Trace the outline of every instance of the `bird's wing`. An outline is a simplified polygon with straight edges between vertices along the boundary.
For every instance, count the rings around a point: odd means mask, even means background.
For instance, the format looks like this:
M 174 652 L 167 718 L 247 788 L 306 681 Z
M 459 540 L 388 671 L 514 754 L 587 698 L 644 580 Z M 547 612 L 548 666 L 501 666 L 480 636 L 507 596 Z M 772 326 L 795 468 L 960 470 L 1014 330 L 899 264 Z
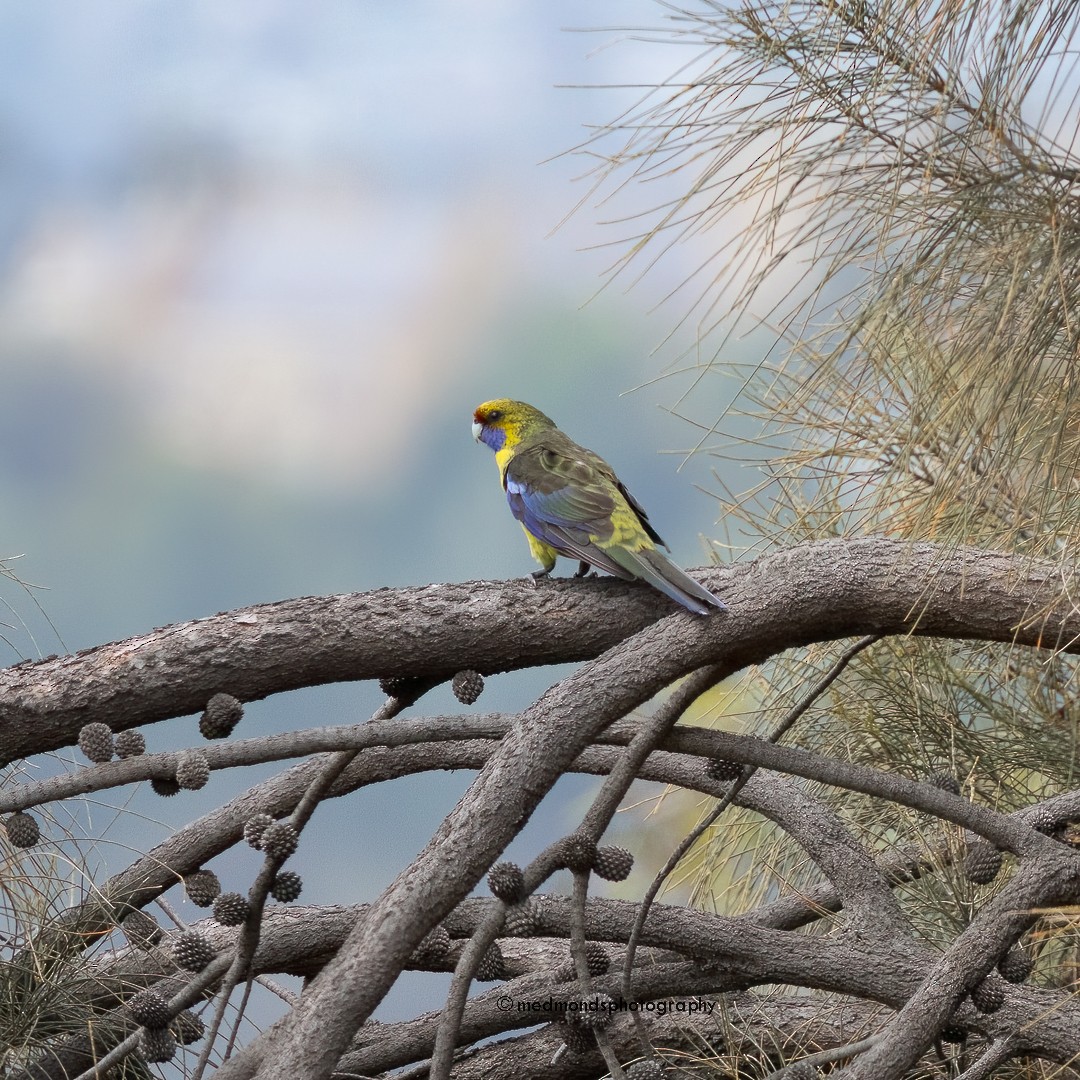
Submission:
M 618 479 L 606 464 L 604 463 L 613 481 L 638 519 L 643 529 L 653 542 L 667 549 L 668 547 L 649 521 L 647 514 L 642 506 L 636 499 Z
M 620 493 L 618 483 L 610 469 L 598 456 L 574 444 L 566 440 L 546 438 L 518 450 L 506 469 L 504 483 L 512 512 L 530 533 L 564 555 L 572 556 L 620 577 L 631 578 L 632 574 L 613 560 L 596 542 L 608 539 L 613 533 L 612 515 L 616 509 Z
M 592 451 L 575 443 L 560 430 L 556 429 L 544 433 L 542 437 L 519 449 L 509 468 L 512 475 L 544 494 L 552 494 L 554 504 L 568 494 L 575 505 L 559 506 L 574 522 L 609 516 L 617 499 L 612 487 L 621 495 L 647 535 L 655 543 L 667 549 L 666 544 L 649 521 L 645 509 L 619 479 L 609 464 Z M 589 500 L 590 494 L 599 496 L 596 502 Z M 567 493 L 562 490 L 568 487 L 574 489 Z

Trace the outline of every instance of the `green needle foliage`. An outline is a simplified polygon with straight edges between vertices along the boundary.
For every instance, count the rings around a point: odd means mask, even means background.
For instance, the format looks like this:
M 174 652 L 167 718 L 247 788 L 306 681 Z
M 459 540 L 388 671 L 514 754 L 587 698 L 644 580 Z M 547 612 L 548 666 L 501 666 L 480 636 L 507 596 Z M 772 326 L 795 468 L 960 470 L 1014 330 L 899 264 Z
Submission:
M 674 177 L 680 194 L 638 217 L 641 227 L 619 269 L 658 257 L 666 247 L 698 236 L 708 250 L 697 273 L 676 294 L 697 320 L 697 340 L 715 340 L 714 364 L 723 365 L 733 311 L 776 324 L 782 347 L 761 365 L 742 402 L 768 424 L 762 444 L 779 443 L 787 452 L 767 458 L 772 480 L 759 493 L 742 493 L 725 509 L 759 533 L 883 532 L 1055 554 L 1073 538 L 1078 445 L 1074 380 L 1080 294 L 1080 160 L 1076 153 L 1076 5 L 1069 3 L 940 3 L 885 2 L 702 4 L 693 11 L 674 9 L 666 40 L 695 48 L 697 56 L 631 114 L 598 135 L 592 150 L 626 130 L 630 140 L 602 166 L 613 179 Z
M 701 437 L 700 447 L 723 440 L 732 456 L 757 459 L 765 478 L 754 487 L 720 497 L 732 544 L 761 548 L 810 538 L 878 534 L 1027 554 L 1042 560 L 1074 559 L 1080 537 L 1080 145 L 1079 5 L 1061 0 L 724 3 L 707 0 L 688 8 L 667 4 L 668 26 L 646 36 L 682 50 L 678 74 L 587 144 L 612 205 L 627 198 L 627 176 L 677 192 L 660 204 L 616 216 L 634 231 L 613 275 L 649 267 L 675 244 L 696 243 L 706 251 L 695 273 L 675 291 L 703 362 L 691 393 L 701 410 L 712 372 L 740 370 L 744 390 Z M 922 780 L 944 768 L 960 781 L 964 795 L 1008 811 L 1076 785 L 1080 688 L 1074 659 L 1006 647 L 914 640 L 880 643 L 859 657 L 786 740 Z M 904 906 L 927 941 L 944 946 L 1011 872 L 1011 864 L 985 889 L 964 880 L 962 838 L 949 826 L 879 800 L 818 791 L 878 854 L 930 851 L 939 869 L 900 889 Z M 728 912 L 818 881 L 816 867 L 789 851 L 783 836 L 745 813 L 716 834 L 719 851 L 693 853 L 696 901 Z M 820 646 L 769 664 L 745 682 L 761 705 L 745 726 L 766 733 L 838 650 Z M 1043 977 L 1057 982 L 1076 941 L 1070 920 L 1046 920 Z M 776 341 L 766 358 L 739 370 L 735 334 L 766 324 Z M 750 445 L 729 449 L 746 425 L 725 425 L 729 409 L 758 419 Z

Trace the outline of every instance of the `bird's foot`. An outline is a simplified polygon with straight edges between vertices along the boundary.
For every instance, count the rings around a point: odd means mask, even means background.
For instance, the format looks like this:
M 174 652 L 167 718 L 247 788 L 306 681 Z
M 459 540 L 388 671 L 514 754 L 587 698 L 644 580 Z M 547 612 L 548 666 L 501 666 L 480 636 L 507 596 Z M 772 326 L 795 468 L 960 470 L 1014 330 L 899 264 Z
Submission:
M 573 576 L 576 579 L 586 578 L 590 575 L 593 569 L 590 563 L 580 560 L 578 569 Z
M 537 586 L 540 580 L 549 576 L 551 572 L 551 568 L 540 568 L 542 569 L 530 573 L 525 577 L 531 582 L 533 586 Z

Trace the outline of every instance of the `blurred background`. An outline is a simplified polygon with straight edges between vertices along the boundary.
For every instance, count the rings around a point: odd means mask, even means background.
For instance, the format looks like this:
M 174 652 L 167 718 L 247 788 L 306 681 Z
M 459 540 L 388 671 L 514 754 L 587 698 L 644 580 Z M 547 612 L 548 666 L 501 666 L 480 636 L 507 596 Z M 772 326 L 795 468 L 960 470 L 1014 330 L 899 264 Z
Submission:
M 701 437 L 688 415 L 710 424 L 723 409 L 724 379 L 678 406 L 697 373 L 679 358 L 692 342 L 692 326 L 669 336 L 682 311 L 663 300 L 702 260 L 694 243 L 677 248 L 638 285 L 628 275 L 600 288 L 636 223 L 605 225 L 606 210 L 589 199 L 591 157 L 567 153 L 673 73 L 687 57 L 631 31 L 663 22 L 666 10 L 653 0 L 575 2 L 286 0 L 40 0 L 34 4 L 0 3 L 0 364 L 0 554 L 33 591 L 6 582 L 8 660 L 95 645 L 180 620 L 288 596 L 520 575 L 534 568 L 501 494 L 491 453 L 470 439 L 471 410 L 487 397 L 518 396 L 549 412 L 571 436 L 601 452 L 629 483 L 684 566 L 707 561 L 703 535 L 717 535 L 712 462 L 681 455 Z M 320 813 L 296 860 L 309 902 L 371 899 L 424 843 L 469 778 L 438 775 L 370 791 Z M 271 769 L 214 779 L 205 791 L 169 801 L 117 793 L 123 808 L 71 806 L 103 871 L 119 869 L 132 855 Z M 338 687 L 251 704 L 241 733 L 366 719 L 382 698 L 375 686 Z M 593 782 L 562 785 L 514 853 L 525 858 L 573 820 Z M 561 673 L 547 670 L 493 679 L 478 709 L 520 708 Z M 198 742 L 194 718 L 148 730 L 151 750 Z M 217 868 L 228 888 L 247 888 L 255 853 Z M 382 1018 L 415 1013 L 416 991 L 387 1001 Z M 639 195 L 642 210 L 664 201 L 663 178 Z M 460 709 L 445 693 L 424 708 Z M 204 914 L 177 898 L 187 919 Z

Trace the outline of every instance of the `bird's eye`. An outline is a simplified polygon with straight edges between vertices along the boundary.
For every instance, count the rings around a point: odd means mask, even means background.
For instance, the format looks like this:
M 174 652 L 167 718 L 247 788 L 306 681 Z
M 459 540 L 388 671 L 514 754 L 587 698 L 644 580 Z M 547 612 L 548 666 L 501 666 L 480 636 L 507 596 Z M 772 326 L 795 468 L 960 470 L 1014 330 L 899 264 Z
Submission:
M 503 414 L 501 410 L 496 409 L 488 412 L 487 417 L 487 422 L 492 422 L 497 421 L 502 418 Z

